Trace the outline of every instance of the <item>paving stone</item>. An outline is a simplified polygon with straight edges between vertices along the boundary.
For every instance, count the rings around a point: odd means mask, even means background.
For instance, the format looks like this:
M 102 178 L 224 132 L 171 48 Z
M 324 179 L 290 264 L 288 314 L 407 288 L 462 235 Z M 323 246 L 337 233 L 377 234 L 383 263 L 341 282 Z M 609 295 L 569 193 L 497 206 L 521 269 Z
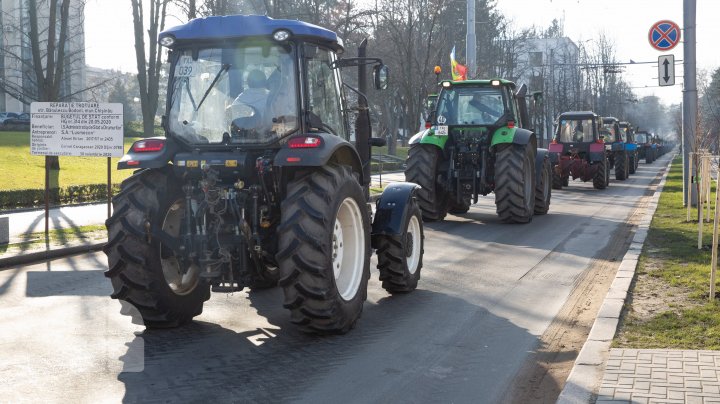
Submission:
M 624 303 L 624 299 L 605 299 L 597 315 L 598 318 L 612 318 L 619 319 Z
M 618 318 L 596 318 L 588 336 L 588 342 L 593 341 L 610 341 L 614 338 L 617 328 L 618 322 Z M 605 352 L 607 349 L 605 347 Z

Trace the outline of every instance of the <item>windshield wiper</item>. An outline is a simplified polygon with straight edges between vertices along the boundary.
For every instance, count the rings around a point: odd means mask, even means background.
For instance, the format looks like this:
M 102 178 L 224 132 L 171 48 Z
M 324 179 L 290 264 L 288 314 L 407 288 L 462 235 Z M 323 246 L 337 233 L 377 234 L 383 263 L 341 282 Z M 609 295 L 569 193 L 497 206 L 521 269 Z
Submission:
M 201 106 L 211 90 L 221 77 L 222 73 L 228 71 L 230 67 L 230 64 L 223 64 L 221 68 L 216 75 L 214 79 L 204 94 L 202 98 L 199 103 L 195 109 L 196 113 L 198 111 Z

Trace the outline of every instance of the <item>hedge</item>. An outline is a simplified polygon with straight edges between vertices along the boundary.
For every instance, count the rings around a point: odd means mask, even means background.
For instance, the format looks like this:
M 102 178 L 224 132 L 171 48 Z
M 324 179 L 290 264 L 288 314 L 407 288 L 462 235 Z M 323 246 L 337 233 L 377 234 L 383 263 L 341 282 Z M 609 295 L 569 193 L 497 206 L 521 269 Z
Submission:
M 107 184 L 88 184 L 86 185 L 74 185 L 62 188 L 50 190 L 50 198 L 51 204 L 76 204 L 78 203 L 107 201 Z M 19 190 L 0 191 L 0 209 L 11 209 L 44 206 L 45 194 L 43 189 L 23 189 Z M 120 189 L 119 184 L 113 184 L 112 189 L 113 194 L 119 193 Z

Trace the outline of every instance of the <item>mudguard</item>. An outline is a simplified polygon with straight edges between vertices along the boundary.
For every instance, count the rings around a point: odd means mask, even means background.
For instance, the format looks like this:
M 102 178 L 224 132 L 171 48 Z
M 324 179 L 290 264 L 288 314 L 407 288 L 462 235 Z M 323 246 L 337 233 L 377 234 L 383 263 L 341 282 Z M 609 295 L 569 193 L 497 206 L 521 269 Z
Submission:
M 325 166 L 333 157 L 337 161 L 343 164 L 350 165 L 355 172 L 361 173 L 363 172 L 360 158 L 355 148 L 351 143 L 340 137 L 331 134 L 323 133 L 311 134 L 311 136 L 322 138 L 322 143 L 319 147 L 297 148 L 289 148 L 287 141 L 276 155 L 273 164 L 279 167 L 318 167 Z
M 630 151 L 634 151 L 637 150 L 638 146 L 636 143 L 626 143 L 626 150 Z
M 542 175 L 540 175 L 541 171 L 543 168 L 543 164 L 546 159 L 550 160 L 550 154 L 547 149 L 539 148 L 536 155 L 535 162 L 536 182 L 537 186 L 541 186 Z
M 494 132 L 492 136 L 491 146 L 495 146 L 499 144 L 512 143 L 514 144 L 525 145 L 534 140 L 534 133 L 526 129 L 514 127 L 515 128 L 501 127 Z
M 149 140 L 154 139 L 165 140 L 164 146 L 160 151 L 136 153 L 132 150 L 132 146 L 124 156 L 118 161 L 117 168 L 118 170 L 129 169 L 160 168 L 166 166 L 168 162 L 172 160 L 179 149 L 176 143 L 164 137 L 150 137 L 143 140 Z
M 407 213 L 407 207 L 410 201 L 420 187 L 416 183 L 402 182 L 388 184 L 376 203 L 376 211 L 372 225 L 371 238 L 371 246 L 376 249 L 376 236 L 383 235 L 397 236 L 402 235 L 404 231 L 403 226 L 405 222 Z
M 594 162 L 599 161 L 603 161 L 606 157 L 605 145 L 600 143 L 594 143 L 589 146 L 589 160 Z
M 434 126 L 418 133 L 411 138 L 408 145 L 419 144 L 431 144 L 436 146 L 440 148 L 440 149 L 444 149 L 446 143 L 448 139 L 448 136 L 439 136 L 435 135 L 435 126 Z

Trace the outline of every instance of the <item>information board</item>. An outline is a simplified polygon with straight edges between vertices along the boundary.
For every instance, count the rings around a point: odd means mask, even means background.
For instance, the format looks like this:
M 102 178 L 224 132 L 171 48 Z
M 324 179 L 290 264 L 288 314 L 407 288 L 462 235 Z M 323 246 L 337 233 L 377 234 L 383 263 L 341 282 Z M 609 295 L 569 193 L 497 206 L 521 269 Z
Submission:
M 113 157 L 123 156 L 123 105 L 119 103 L 66 102 L 33 102 L 31 106 L 31 155 L 56 156 Z

